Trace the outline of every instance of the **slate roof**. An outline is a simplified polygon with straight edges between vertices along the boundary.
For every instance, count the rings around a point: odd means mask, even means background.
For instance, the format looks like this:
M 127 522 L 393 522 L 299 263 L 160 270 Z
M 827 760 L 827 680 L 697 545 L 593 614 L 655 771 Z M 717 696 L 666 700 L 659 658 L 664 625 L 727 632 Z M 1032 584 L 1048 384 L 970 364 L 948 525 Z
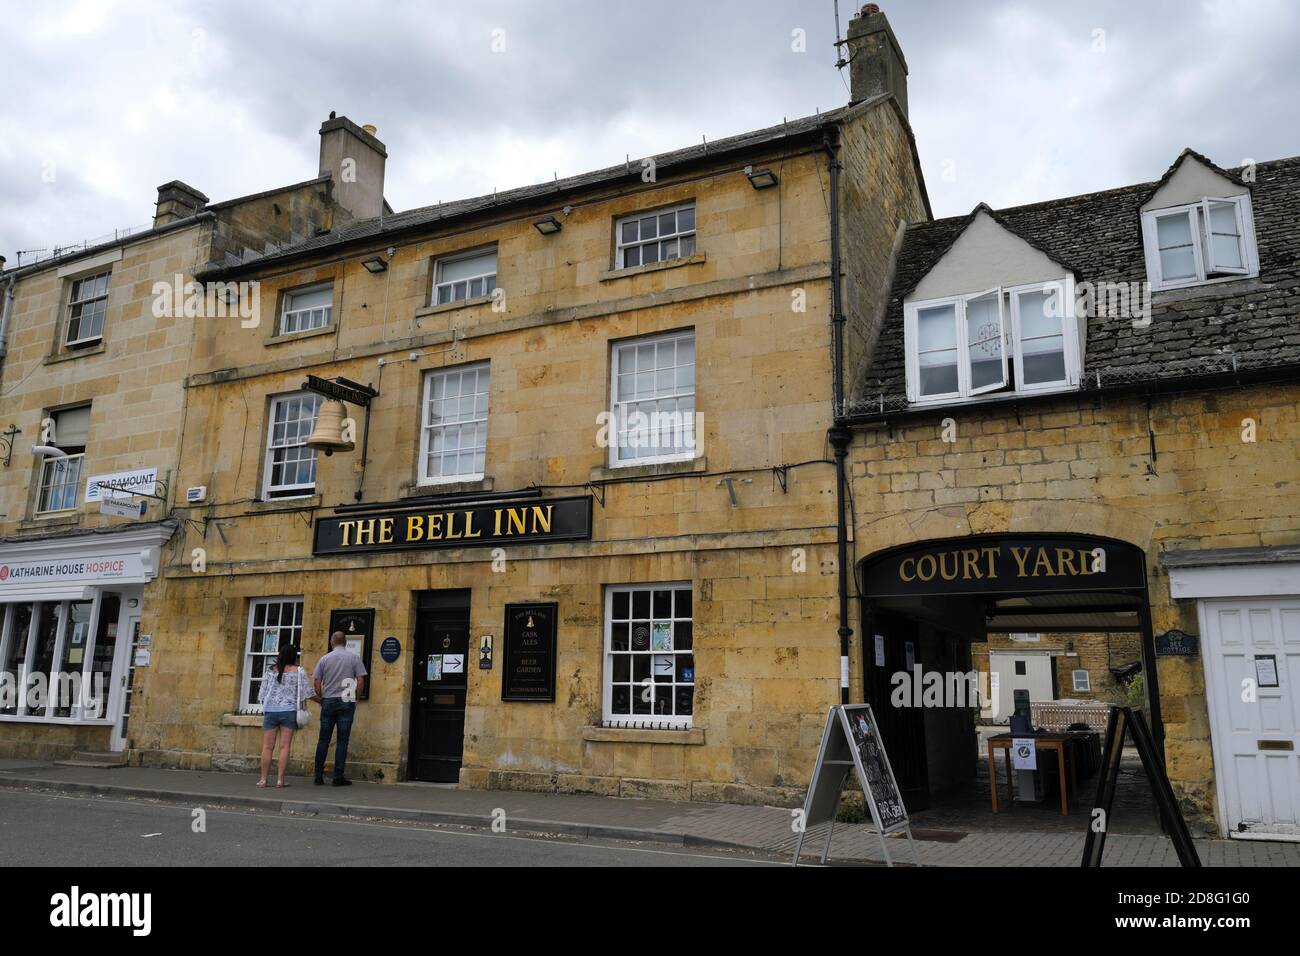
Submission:
M 542 205 L 563 206 L 565 197 L 615 182 L 639 179 L 642 173 L 641 158 L 634 157 L 628 162 L 549 182 L 409 210 L 378 218 L 359 220 L 264 255 L 241 260 L 232 257 L 222 263 L 214 263 L 197 275 L 203 281 L 219 279 L 279 260 L 294 259 L 349 243 L 358 243 L 408 231 L 418 231 L 448 221 L 465 218 L 491 210 L 515 206 Z M 814 138 L 820 131 L 892 99 L 892 94 L 884 93 L 855 104 L 788 121 L 781 124 L 653 156 L 658 175 L 666 175 L 727 154 L 742 154 L 759 148 Z
M 1300 156 L 1257 164 L 1251 191 L 1260 268 L 1259 277 L 1151 293 L 1151 323 L 1144 329 L 1134 328 L 1131 317 L 1092 315 L 1087 320 L 1083 383 L 1086 390 L 1169 380 L 1178 377 L 1297 364 L 1300 358 Z M 1188 149 L 1160 181 L 989 212 L 999 223 L 1071 270 L 1077 281 L 1141 283 L 1147 281 L 1139 208 L 1186 157 L 1203 158 Z M 969 215 L 909 225 L 898 258 L 885 319 L 863 378 L 852 390 L 849 413 L 869 414 L 907 409 L 904 357 L 903 300 L 941 258 L 981 208 Z M 1224 171 L 1232 180 L 1242 181 L 1242 169 Z

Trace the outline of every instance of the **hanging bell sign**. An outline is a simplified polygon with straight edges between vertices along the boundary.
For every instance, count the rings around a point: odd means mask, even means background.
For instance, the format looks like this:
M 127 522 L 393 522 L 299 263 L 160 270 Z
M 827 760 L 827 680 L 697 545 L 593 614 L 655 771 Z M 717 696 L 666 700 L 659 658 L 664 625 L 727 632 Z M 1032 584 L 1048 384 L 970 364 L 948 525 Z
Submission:
M 313 430 L 306 442 L 307 446 L 324 452 L 326 456 L 332 455 L 334 451 L 352 451 L 356 444 L 352 441 L 344 438 L 344 422 L 347 416 L 345 403 L 335 400 L 327 400 L 321 404 Z

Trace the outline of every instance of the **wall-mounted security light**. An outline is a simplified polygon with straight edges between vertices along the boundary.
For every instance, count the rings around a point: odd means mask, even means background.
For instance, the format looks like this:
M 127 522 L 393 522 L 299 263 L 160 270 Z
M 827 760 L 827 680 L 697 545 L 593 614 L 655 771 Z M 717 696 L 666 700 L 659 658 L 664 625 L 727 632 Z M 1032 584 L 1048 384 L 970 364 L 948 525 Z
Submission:
M 386 271 L 388 267 L 388 263 L 386 259 L 379 255 L 375 255 L 362 261 L 362 265 L 372 274 L 378 274 Z
M 554 215 L 549 215 L 534 222 L 535 228 L 543 235 L 550 235 L 559 232 L 562 228 L 562 224 Z
M 745 173 L 754 189 L 762 189 L 778 185 L 779 181 L 777 175 L 770 170 L 766 168 L 755 170 L 751 167 L 745 167 Z

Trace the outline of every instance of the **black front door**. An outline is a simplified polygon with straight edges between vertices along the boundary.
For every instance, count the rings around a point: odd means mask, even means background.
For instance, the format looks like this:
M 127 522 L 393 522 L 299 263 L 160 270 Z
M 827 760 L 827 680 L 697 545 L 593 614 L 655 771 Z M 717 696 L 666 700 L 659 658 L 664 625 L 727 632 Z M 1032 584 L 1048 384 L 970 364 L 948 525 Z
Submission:
M 435 782 L 458 782 L 463 753 L 465 712 L 467 688 L 469 635 L 468 608 L 422 607 L 418 610 L 415 641 L 411 744 L 409 765 L 411 779 Z
M 871 607 L 868 603 L 864 616 L 864 682 L 865 696 L 876 717 L 882 739 L 902 797 L 909 813 L 929 808 L 930 798 L 923 708 L 914 706 L 894 707 L 892 699 L 895 687 L 894 674 L 909 672 L 908 663 L 921 664 L 921 647 L 917 625 L 912 619 Z M 878 664 L 876 636 L 883 638 L 880 649 L 884 660 Z

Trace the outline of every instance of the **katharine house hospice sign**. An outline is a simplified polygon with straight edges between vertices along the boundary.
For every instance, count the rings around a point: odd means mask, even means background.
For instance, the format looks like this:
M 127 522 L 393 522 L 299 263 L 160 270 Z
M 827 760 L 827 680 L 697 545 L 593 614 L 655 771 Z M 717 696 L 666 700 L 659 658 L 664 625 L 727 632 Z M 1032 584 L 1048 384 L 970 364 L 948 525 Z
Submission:
M 449 548 L 492 545 L 540 543 L 548 541 L 590 539 L 592 523 L 592 498 L 583 497 L 459 506 L 448 505 L 398 511 L 339 515 L 318 519 L 315 525 L 313 551 L 315 555 L 364 553 L 400 550 Z

